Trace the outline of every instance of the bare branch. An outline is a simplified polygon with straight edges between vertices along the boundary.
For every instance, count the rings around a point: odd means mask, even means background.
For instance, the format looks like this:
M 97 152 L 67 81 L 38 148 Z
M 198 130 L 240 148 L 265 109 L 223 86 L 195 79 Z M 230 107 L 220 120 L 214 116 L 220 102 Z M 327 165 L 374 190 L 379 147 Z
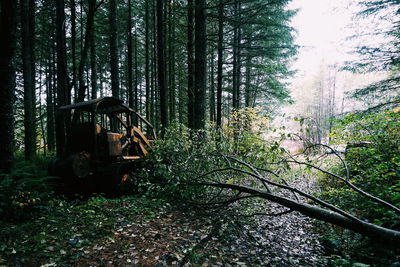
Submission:
M 232 159 L 241 164 L 247 167 L 252 171 L 259 177 L 263 177 L 254 167 L 246 162 L 243 161 L 235 158 L 231 156 L 228 156 L 228 158 Z M 264 180 L 263 178 L 261 181 L 264 186 L 267 190 L 269 192 L 271 192 L 270 188 L 268 186 Z
M 288 214 L 294 211 L 295 210 L 290 209 L 282 212 L 276 213 L 255 213 L 247 215 L 240 215 L 238 216 L 244 217 L 248 217 L 261 216 L 265 216 L 274 217 L 281 216 L 287 214 Z
M 301 165 L 305 165 L 315 169 L 323 173 L 338 179 L 342 181 L 351 188 L 358 193 L 368 198 L 373 201 L 382 205 L 394 211 L 399 214 L 400 214 L 400 209 L 392 204 L 387 202 L 368 193 L 359 188 L 353 184 L 348 180 L 336 174 L 332 173 L 312 164 L 306 162 L 302 162 L 293 158 L 287 162 L 291 162 L 296 163 Z
M 330 146 L 323 144 L 313 144 L 308 147 L 321 146 L 330 149 L 339 159 L 342 163 L 345 169 L 346 173 L 346 180 L 348 181 L 350 178 L 350 174 L 348 166 L 346 162 L 340 155 L 337 151 Z
M 337 225 L 354 231 L 370 237 L 391 246 L 396 247 L 400 247 L 400 231 L 398 231 L 375 225 L 361 220 L 354 221 L 338 213 L 315 206 L 309 205 L 310 204 L 296 202 L 292 200 L 272 194 L 266 191 L 245 186 L 230 184 L 201 183 L 197 185 L 216 187 L 235 190 L 245 193 L 256 195 L 261 198 L 269 200 L 291 209 L 298 211 L 307 216 Z M 347 212 L 341 211 L 345 213 Z
M 295 188 L 277 183 L 275 182 L 269 181 L 250 172 L 242 170 L 241 169 L 228 167 L 229 168 L 226 168 L 216 169 L 209 172 L 200 176 L 201 177 L 203 177 L 212 174 L 212 173 L 230 170 L 236 171 L 240 173 L 246 174 L 255 178 L 261 181 L 262 180 L 271 185 L 288 190 L 294 192 L 298 193 L 298 194 L 311 200 L 317 203 L 338 213 L 345 217 L 349 218 L 351 220 L 360 222 L 360 220 L 352 215 L 343 211 L 332 205 L 311 195 L 301 191 Z

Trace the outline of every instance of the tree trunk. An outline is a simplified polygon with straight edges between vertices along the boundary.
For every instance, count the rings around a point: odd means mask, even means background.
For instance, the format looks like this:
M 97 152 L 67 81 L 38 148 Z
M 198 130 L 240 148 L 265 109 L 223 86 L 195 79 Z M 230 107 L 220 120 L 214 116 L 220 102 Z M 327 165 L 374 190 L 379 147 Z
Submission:
M 127 34 L 127 39 L 128 37 L 127 44 L 127 53 L 128 83 L 128 89 L 127 87 L 128 93 L 128 100 L 129 106 L 130 108 L 134 108 L 133 89 L 133 76 L 132 55 L 132 19 L 131 4 L 131 0 L 128 0 L 128 13 Z
M 34 2 L 32 7 L 31 0 L 21 0 L 20 5 L 21 15 L 20 13 L 21 21 L 22 57 L 22 63 L 24 86 L 24 121 L 25 135 L 24 139 L 25 151 L 25 157 L 28 161 L 36 154 L 36 127 L 35 120 L 36 122 L 35 109 L 35 77 L 33 57 L 34 43 L 34 32 L 30 32 L 34 30 L 34 19 Z
M 151 90 L 150 79 L 150 58 L 149 53 L 150 39 L 149 14 L 149 1 L 145 1 L 145 96 L 146 100 L 145 105 L 146 118 L 151 121 L 151 93 L 150 88 Z M 145 132 L 150 133 L 151 130 L 149 126 Z
M 233 46 L 233 82 L 232 86 L 233 94 L 233 109 L 240 109 L 240 89 L 241 79 L 240 75 L 241 69 L 240 64 L 241 66 L 241 51 L 240 47 L 241 43 L 241 31 L 240 27 L 241 19 L 241 4 L 240 0 L 236 0 L 234 9 L 235 13 L 234 33 Z
M 158 73 L 158 82 L 160 101 L 160 111 L 161 127 L 164 128 L 168 126 L 168 90 L 165 83 L 165 52 L 164 29 L 164 18 L 163 13 L 164 3 L 163 5 L 164 0 L 157 0 L 157 39 Z
M 42 74 L 43 70 L 42 66 L 43 60 L 43 52 L 41 55 L 41 60 L 38 62 L 40 63 L 39 66 L 39 98 L 38 105 L 40 125 L 41 137 L 42 140 L 39 140 L 39 147 L 38 149 L 40 150 L 42 142 L 43 139 L 43 153 L 46 154 L 47 143 L 45 131 L 45 127 L 44 120 L 45 114 L 43 113 L 42 98 L 42 87 L 43 89 L 42 79 L 43 75 Z
M 159 114 L 158 95 L 157 84 L 158 80 L 157 69 L 158 64 L 156 63 L 158 62 L 157 57 L 157 25 L 157 3 L 155 3 L 159 0 L 152 0 L 153 5 L 152 6 L 152 22 L 153 20 L 152 35 L 153 39 L 152 44 L 153 44 L 152 49 L 152 78 L 151 83 L 152 81 L 151 100 L 152 98 L 151 104 L 152 122 L 155 126 L 157 133 L 159 130 L 160 121 Z
M 2 0 L 0 3 L 0 36 L 2 40 L 0 43 L 0 51 L 2 51 L 0 58 L 0 128 L 2 132 L 2 136 L 0 139 L 0 171 L 5 172 L 9 172 L 12 166 L 14 146 L 13 147 L 14 137 L 14 111 L 15 73 L 14 62 L 16 43 L 16 25 L 17 5 L 17 1 L 13 0 Z
M 120 96 L 119 81 L 119 77 L 118 54 L 118 34 L 117 29 L 118 31 L 117 24 L 117 5 L 116 0 L 110 0 L 110 14 L 109 12 L 110 20 L 110 60 L 111 84 L 112 96 L 119 98 Z
M 251 97 L 251 58 L 249 54 L 248 54 L 246 58 L 246 75 L 245 94 L 245 106 L 247 107 L 251 107 L 251 102 L 252 104 Z M 249 53 L 249 52 L 250 51 L 246 52 Z
M 135 109 L 138 113 L 140 111 L 139 102 L 139 82 L 138 54 L 138 46 L 137 33 L 137 29 L 135 29 L 135 31 L 133 41 L 134 47 L 133 51 L 134 55 L 134 99 L 134 111 Z M 138 125 L 138 119 L 139 118 L 135 117 L 135 124 Z
M 54 62 L 50 58 L 49 60 L 48 67 L 46 91 L 46 103 L 47 125 L 47 136 L 48 150 L 50 151 L 54 151 L 55 145 L 55 138 L 54 131 L 55 133 L 54 116 L 54 88 L 53 71 L 54 73 L 53 66 Z M 53 47 L 54 45 L 51 45 L 52 49 L 52 57 L 55 52 L 55 48 L 54 50 Z
M 57 47 L 56 45 L 57 63 L 57 107 L 59 108 L 67 103 L 67 73 L 66 50 L 65 29 L 64 24 L 65 20 L 64 5 L 64 0 L 56 0 L 56 39 Z M 64 113 L 58 110 L 56 117 L 56 146 L 57 156 L 62 156 L 65 151 L 65 135 L 66 119 Z
M 72 85 L 74 89 L 74 99 L 76 99 L 77 98 L 78 90 L 76 74 L 76 4 L 75 0 L 70 0 L 70 4 L 71 16 L 70 21 L 71 19 L 71 47 L 72 67 Z
M 206 0 L 195 0 L 195 118 L 194 129 L 203 129 L 205 125 L 205 98 L 207 70 L 206 67 L 206 4 Z
M 84 73 L 88 56 L 89 49 L 91 45 L 90 41 L 94 39 L 93 34 L 94 22 L 95 8 L 96 4 L 96 0 L 89 0 L 88 3 L 88 10 L 86 26 L 86 31 L 85 35 L 83 48 L 79 65 L 78 75 L 79 85 L 79 89 L 77 98 L 75 102 L 80 102 L 84 101 L 87 85 L 85 84 L 84 77 Z
M 188 22 L 187 27 L 187 51 L 188 57 L 187 61 L 188 71 L 188 76 L 187 80 L 188 82 L 187 89 L 188 99 L 187 103 L 188 109 L 188 124 L 187 124 L 189 128 L 194 128 L 195 114 L 194 107 L 195 103 L 194 80 L 194 38 L 193 34 L 194 30 L 194 5 L 193 0 L 188 0 L 187 15 Z
M 209 99 L 210 105 L 209 103 L 209 108 L 210 114 L 209 112 L 210 117 L 210 121 L 212 121 L 214 122 L 216 118 L 215 111 L 215 99 L 214 72 L 214 50 L 212 46 L 211 50 L 210 65 L 210 82 Z
M 168 33 L 169 39 L 168 37 L 169 59 L 169 69 L 168 67 L 169 73 L 168 79 L 169 95 L 169 110 L 170 118 L 169 118 L 171 122 L 175 120 L 176 116 L 176 105 L 175 92 L 176 88 L 175 83 L 176 83 L 175 76 L 175 19 L 173 15 L 173 4 L 171 0 L 169 0 L 168 7 L 169 5 L 169 10 L 168 29 L 169 27 Z
M 216 122 L 217 128 L 221 128 L 222 124 L 222 79 L 223 57 L 223 20 L 224 10 L 223 1 L 225 0 L 220 0 L 218 10 L 218 52 L 217 73 L 217 95 L 216 118 Z
M 231 184 L 210 184 L 205 185 L 234 190 L 252 195 L 272 201 L 286 207 L 299 212 L 309 217 L 327 222 L 359 233 L 363 235 L 367 236 L 391 246 L 396 247 L 400 247 L 400 232 L 359 220 L 355 221 L 338 213 L 322 208 L 299 202 L 272 194 L 266 191 L 250 187 Z
M 97 97 L 97 90 L 98 92 L 97 85 L 97 70 L 96 51 L 95 33 L 95 29 L 93 26 L 93 32 L 94 33 L 90 34 L 90 41 L 89 39 L 90 47 L 90 60 L 91 68 L 90 66 L 91 72 L 91 95 L 92 99 L 96 99 Z M 93 21 L 94 19 L 94 15 L 96 14 L 93 14 Z

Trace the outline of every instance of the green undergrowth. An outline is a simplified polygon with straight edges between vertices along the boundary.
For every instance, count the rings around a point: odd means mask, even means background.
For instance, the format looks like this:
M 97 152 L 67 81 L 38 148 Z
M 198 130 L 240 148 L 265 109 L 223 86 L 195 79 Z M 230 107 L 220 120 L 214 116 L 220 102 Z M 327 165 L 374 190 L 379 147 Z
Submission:
M 37 214 L 47 209 L 48 202 L 54 198 L 53 186 L 59 182 L 59 178 L 50 176 L 47 173 L 47 166 L 53 155 L 46 155 L 40 154 L 35 156 L 32 160 L 28 161 L 24 160 L 23 153 L 19 151 L 15 154 L 14 166 L 9 174 L 0 173 L 0 217 L 9 221 L 18 221 L 30 219 Z
M 112 231 L 138 217 L 147 220 L 156 217 L 162 209 L 166 209 L 169 205 L 162 200 L 131 196 L 127 196 L 116 199 L 108 199 L 101 196 L 96 196 L 86 200 L 65 201 L 57 199 L 49 200 L 47 210 L 42 212 L 40 217 L 31 220 L 19 222 L 0 221 L 0 265 L 5 264 L 12 266 L 31 266 L 52 263 L 67 266 L 69 262 L 82 256 L 85 249 L 94 245 L 98 239 L 107 237 L 112 240 L 111 235 Z
M 270 118 L 253 109 L 247 108 L 233 112 L 229 124 L 220 129 L 216 129 L 215 125 L 210 124 L 202 131 L 193 131 L 181 124 L 176 123 L 167 128 L 162 139 L 157 140 L 149 155 L 145 158 L 143 166 L 136 175 L 141 181 L 141 191 L 152 196 L 159 196 L 186 201 L 200 201 L 208 196 L 212 196 L 216 193 L 214 188 L 205 186 L 198 186 L 202 183 L 213 182 L 222 182 L 240 184 L 248 184 L 255 187 L 260 186 L 255 179 L 236 171 L 217 172 L 210 174 L 213 170 L 226 168 L 230 166 L 238 169 L 249 170 L 249 168 L 234 159 L 241 160 L 256 166 L 264 167 L 266 162 L 278 161 L 279 157 L 282 153 L 277 140 L 266 141 L 262 134 L 271 130 Z M 285 166 L 275 165 L 267 167 L 276 169 Z
M 396 206 L 400 208 L 400 113 L 389 111 L 371 114 L 351 114 L 336 122 L 337 126 L 331 133 L 332 140 L 338 144 L 347 144 L 347 149 L 344 158 L 346 160 L 349 173 L 349 181 L 362 190 Z M 339 261 L 342 266 L 351 266 L 352 262 L 356 260 L 379 266 L 400 266 L 399 250 L 388 249 L 382 244 L 340 228 L 324 227 L 324 232 L 323 242 L 329 254 L 339 256 L 334 262 Z M 378 225 L 400 231 L 400 223 L 399 216 L 396 212 L 357 193 L 340 181 L 325 175 L 320 178 L 319 183 L 321 190 L 319 197 L 328 202 L 365 220 Z M 346 171 L 343 165 L 338 163 L 329 166 L 331 172 L 346 177 Z

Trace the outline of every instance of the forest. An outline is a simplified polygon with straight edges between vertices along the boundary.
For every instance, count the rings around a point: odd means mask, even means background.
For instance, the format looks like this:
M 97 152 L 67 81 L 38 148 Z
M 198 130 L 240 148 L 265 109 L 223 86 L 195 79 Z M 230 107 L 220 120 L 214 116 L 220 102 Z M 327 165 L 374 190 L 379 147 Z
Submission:
M 315 75 L 299 83 L 295 80 L 300 76 L 295 64 L 307 48 L 296 41 L 300 30 L 292 22 L 302 11 L 292 5 L 295 0 L 0 0 L 0 266 L 398 266 L 400 262 L 400 99 L 399 1 L 395 0 L 352 0 L 347 4 L 357 27 L 347 39 L 353 44 L 351 54 L 342 62 L 321 62 Z

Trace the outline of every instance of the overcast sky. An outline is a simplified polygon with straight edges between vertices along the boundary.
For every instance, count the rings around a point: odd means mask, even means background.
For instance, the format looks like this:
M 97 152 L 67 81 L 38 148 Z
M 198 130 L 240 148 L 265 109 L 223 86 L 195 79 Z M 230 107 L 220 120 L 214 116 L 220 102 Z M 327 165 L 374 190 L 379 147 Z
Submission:
M 355 11 L 348 8 L 348 3 L 353 0 L 342 1 L 344 0 L 293 0 L 289 8 L 299 9 L 298 14 L 293 19 L 292 26 L 298 30 L 296 43 L 302 47 L 299 52 L 298 59 L 294 64 L 294 68 L 299 70 L 298 78 L 311 75 L 317 71 L 318 67 L 323 62 L 330 64 L 335 63 L 341 63 L 350 56 L 346 53 L 350 50 L 350 44 L 345 38 L 352 34 L 352 30 L 348 26 L 352 23 L 351 19 Z

